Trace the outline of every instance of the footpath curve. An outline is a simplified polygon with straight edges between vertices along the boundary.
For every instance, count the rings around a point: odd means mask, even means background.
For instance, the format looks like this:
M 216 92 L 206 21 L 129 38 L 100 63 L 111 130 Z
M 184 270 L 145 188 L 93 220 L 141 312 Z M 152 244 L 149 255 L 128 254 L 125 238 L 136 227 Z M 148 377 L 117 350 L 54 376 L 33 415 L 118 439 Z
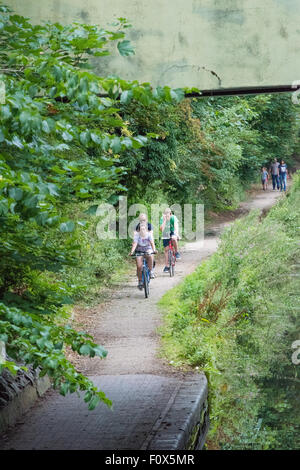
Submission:
M 187 243 L 182 250 L 182 259 L 176 264 L 176 276 L 172 278 L 162 272 L 163 264 L 156 264 L 156 278 L 151 283 L 151 294 L 149 299 L 145 299 L 142 292 L 137 289 L 135 273 L 131 274 L 126 285 L 113 294 L 109 302 L 83 311 L 75 311 L 75 318 L 93 335 L 95 340 L 109 351 L 106 359 L 73 358 L 77 368 L 91 378 L 98 387 L 102 389 L 113 402 L 113 411 L 101 403 L 94 411 L 89 412 L 85 403 L 74 394 L 63 398 L 55 390 L 49 390 L 19 421 L 16 426 L 1 436 L 0 449 L 79 449 L 130 450 L 149 449 L 199 449 L 203 446 L 208 423 L 207 408 L 207 383 L 204 374 L 191 372 L 179 372 L 158 356 L 159 338 L 156 331 L 161 322 L 161 316 L 157 307 L 158 300 L 216 250 L 220 232 L 234 219 L 245 214 L 253 209 L 268 210 L 280 195 L 277 191 L 270 190 L 266 192 L 261 191 L 248 201 L 241 204 L 235 213 L 217 217 L 207 230 L 203 246 L 197 242 Z

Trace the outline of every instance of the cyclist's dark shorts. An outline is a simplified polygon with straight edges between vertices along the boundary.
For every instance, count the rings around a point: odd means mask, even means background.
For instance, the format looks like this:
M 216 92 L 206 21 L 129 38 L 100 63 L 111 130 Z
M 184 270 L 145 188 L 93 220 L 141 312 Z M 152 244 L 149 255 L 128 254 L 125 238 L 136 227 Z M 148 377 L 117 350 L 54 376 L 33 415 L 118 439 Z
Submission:
M 148 252 L 150 251 L 149 250 L 147 251 L 136 251 L 135 254 L 137 256 L 143 256 L 145 254 L 150 256 L 152 254 Z
M 167 239 L 163 239 L 163 246 L 166 247 L 169 245 L 169 242 L 171 238 Z M 170 233 L 170 237 L 171 237 L 175 234 L 174 233 L 172 230 Z

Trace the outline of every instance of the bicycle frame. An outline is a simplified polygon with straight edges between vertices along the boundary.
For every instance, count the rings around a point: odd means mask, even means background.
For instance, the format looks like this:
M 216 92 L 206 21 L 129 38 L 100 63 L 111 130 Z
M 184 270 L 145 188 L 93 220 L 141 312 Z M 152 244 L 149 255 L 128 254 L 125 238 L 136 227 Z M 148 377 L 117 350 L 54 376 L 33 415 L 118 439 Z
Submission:
M 144 285 L 145 293 L 145 297 L 148 297 L 149 293 L 149 289 L 145 288 L 145 286 L 149 286 L 150 280 L 150 271 L 146 260 L 146 256 L 144 256 L 143 259 L 142 277 L 142 281 Z
M 147 261 L 146 257 L 149 255 L 156 254 L 154 253 L 145 253 L 136 255 L 138 254 L 133 255 L 136 257 L 139 256 L 143 256 L 142 276 L 142 280 L 144 288 L 145 298 L 148 298 L 150 293 L 150 286 L 149 288 L 150 280 L 150 272 Z
M 170 238 L 169 241 L 168 259 L 169 263 L 169 269 L 170 277 L 173 277 L 175 272 L 176 257 L 175 248 L 172 242 L 172 238 Z

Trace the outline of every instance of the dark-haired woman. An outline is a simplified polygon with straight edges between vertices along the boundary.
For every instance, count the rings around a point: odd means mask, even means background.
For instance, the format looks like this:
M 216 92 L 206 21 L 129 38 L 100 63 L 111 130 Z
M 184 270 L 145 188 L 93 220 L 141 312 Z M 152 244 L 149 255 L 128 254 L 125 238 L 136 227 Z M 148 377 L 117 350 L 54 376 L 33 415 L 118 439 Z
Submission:
M 281 192 L 282 190 L 286 191 L 286 185 L 288 172 L 286 163 L 282 160 L 280 161 L 279 170 L 280 188 Z

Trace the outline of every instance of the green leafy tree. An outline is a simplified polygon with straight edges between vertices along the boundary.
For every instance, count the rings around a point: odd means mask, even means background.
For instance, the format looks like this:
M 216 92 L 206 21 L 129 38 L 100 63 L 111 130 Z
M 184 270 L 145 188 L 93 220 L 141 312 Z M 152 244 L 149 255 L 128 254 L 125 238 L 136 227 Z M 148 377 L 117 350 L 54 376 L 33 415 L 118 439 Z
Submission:
M 120 177 L 125 171 L 118 156 L 130 149 L 138 149 L 148 142 L 147 136 L 126 132 L 127 124 L 120 116 L 117 102 L 129 102 L 134 99 L 147 105 L 154 101 L 179 100 L 179 93 L 168 88 L 153 89 L 150 85 L 127 81 L 114 77 L 100 77 L 91 70 L 90 58 L 110 55 L 114 43 L 120 55 L 127 56 L 134 53 L 131 43 L 125 39 L 125 30 L 130 26 L 125 18 L 119 18 L 113 30 L 106 30 L 95 26 L 76 23 L 65 27 L 59 24 L 32 25 L 28 19 L 13 13 L 3 4 L 0 8 L 0 78 L 5 85 L 5 103 L 0 106 L 0 340 L 4 341 L 11 361 L 0 363 L 0 370 L 5 367 L 14 372 L 19 369 L 15 361 L 21 360 L 42 368 L 42 374 L 49 374 L 62 394 L 82 390 L 91 410 L 101 400 L 110 405 L 104 393 L 98 390 L 65 359 L 65 348 L 69 347 L 80 354 L 104 358 L 107 351 L 94 343 L 89 335 L 77 332 L 67 325 L 67 305 L 72 302 L 73 287 L 58 281 L 54 273 L 61 274 L 66 267 L 76 265 L 80 248 L 73 233 L 86 222 L 71 220 L 64 214 L 64 205 L 70 204 L 76 205 L 85 200 L 104 201 L 113 193 L 127 190 L 120 183 Z

